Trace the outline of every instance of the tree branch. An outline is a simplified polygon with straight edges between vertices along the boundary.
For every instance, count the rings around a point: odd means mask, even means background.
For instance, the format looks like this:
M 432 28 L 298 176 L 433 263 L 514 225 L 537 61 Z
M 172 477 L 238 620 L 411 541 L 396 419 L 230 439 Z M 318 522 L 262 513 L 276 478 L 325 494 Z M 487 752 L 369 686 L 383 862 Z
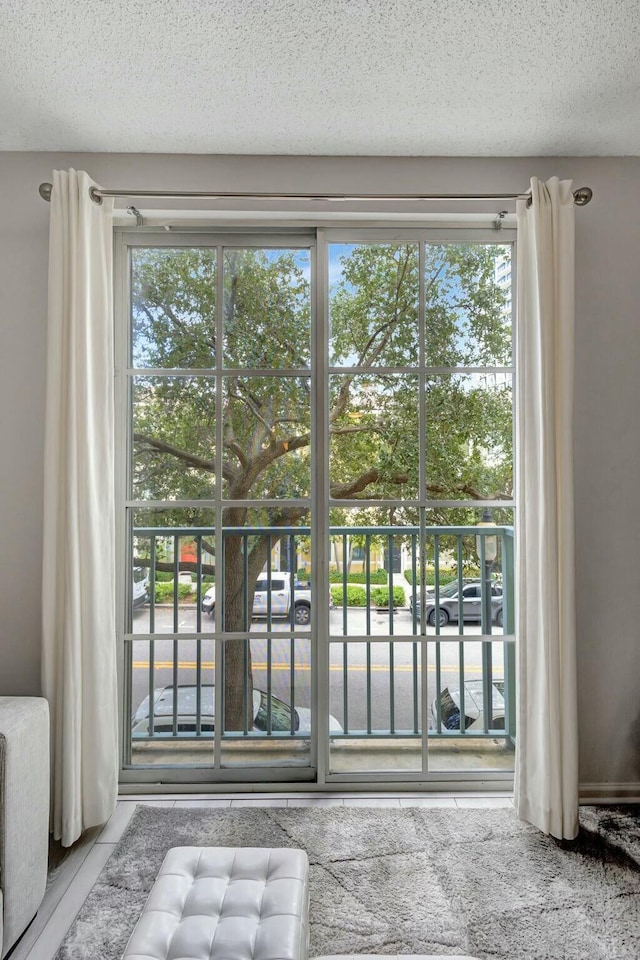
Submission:
M 433 274 L 428 283 L 425 284 L 425 302 L 426 302 L 428 295 L 431 291 L 440 275 L 441 275 L 443 271 L 445 266 L 443 261 L 437 271 Z
M 277 417 L 272 420 L 274 426 L 278 424 L 301 424 L 306 426 L 308 421 L 306 421 L 300 417 L 294 417 L 291 416 L 287 417 Z
M 349 434 L 354 434 L 368 432 L 384 434 L 384 429 L 382 426 L 375 424 L 366 424 L 368 425 L 337 427 L 331 427 L 331 436 L 335 436 Z
M 339 391 L 337 400 L 329 415 L 329 422 L 332 423 L 342 415 L 346 411 L 349 401 L 351 384 L 353 380 L 353 376 L 347 376 L 343 381 Z
M 242 447 L 234 440 L 225 438 L 223 442 L 226 449 L 230 450 L 231 452 L 235 454 L 243 469 L 246 469 L 248 462 Z
M 371 484 L 376 482 L 380 479 L 381 471 L 376 468 L 372 468 L 352 480 L 345 483 L 335 483 L 330 485 L 330 496 L 334 499 L 348 499 L 353 497 L 364 490 Z M 396 484 L 402 484 L 407 482 L 409 478 L 407 473 L 402 473 L 387 478 L 388 482 Z
M 228 397 L 238 401 L 248 408 L 255 418 L 256 422 L 255 426 L 262 425 L 263 431 L 261 432 L 254 429 L 254 438 L 250 445 L 256 452 L 261 446 L 266 436 L 271 443 L 273 438 L 272 430 L 272 426 L 260 412 L 260 404 L 247 390 L 246 395 L 229 389 Z
M 151 450 L 173 456 L 186 465 L 215 474 L 215 461 L 185 451 L 157 438 L 135 432 L 133 438 L 135 443 L 144 445 Z M 236 471 L 228 464 L 223 466 L 223 477 L 231 482 L 236 478 Z
M 379 326 L 370 336 L 360 354 L 358 361 L 358 365 L 362 365 L 370 347 L 377 337 L 385 330 L 386 334 L 381 340 L 372 354 L 368 359 L 369 366 L 382 352 L 388 343 L 392 329 L 398 321 L 400 292 L 409 264 L 409 253 L 404 257 L 404 263 L 398 265 L 400 268 L 394 294 L 394 304 L 392 316 L 389 320 Z
M 167 305 L 156 301 L 155 306 L 162 310 L 171 323 L 178 327 L 183 334 L 189 336 L 189 331 L 187 325 L 177 317 L 171 308 Z M 157 319 L 143 301 L 139 300 L 135 300 L 135 306 L 144 312 L 150 324 L 154 325 Z M 215 350 L 216 348 L 216 342 L 215 337 L 209 337 L 199 334 L 199 338 L 205 344 Z

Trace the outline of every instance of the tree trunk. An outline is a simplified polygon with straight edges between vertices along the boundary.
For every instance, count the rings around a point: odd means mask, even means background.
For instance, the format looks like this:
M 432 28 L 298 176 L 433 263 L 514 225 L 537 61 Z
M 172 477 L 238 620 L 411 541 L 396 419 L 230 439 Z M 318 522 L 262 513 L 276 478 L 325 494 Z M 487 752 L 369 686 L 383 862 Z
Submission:
M 248 604 L 247 619 L 245 623 L 244 588 L 244 552 L 241 531 L 246 515 L 245 508 L 230 508 L 225 513 L 224 526 L 238 526 L 238 536 L 227 535 L 224 545 L 224 631 L 229 632 L 245 631 L 250 627 L 255 585 L 255 577 L 247 583 Z M 253 684 L 250 642 L 242 640 L 225 640 L 224 645 L 224 730 L 231 731 L 251 730 L 253 726 Z
M 250 632 L 251 620 L 256 581 L 267 561 L 269 549 L 273 549 L 282 537 L 274 527 L 270 535 L 245 539 L 243 528 L 246 521 L 247 508 L 229 507 L 223 512 L 223 525 L 228 531 L 224 543 L 224 632 Z M 253 726 L 253 681 L 250 642 L 242 640 L 225 640 L 224 667 L 225 674 L 224 719 L 226 731 L 236 731 L 251 730 Z M 296 524 L 307 511 L 293 507 L 282 518 L 283 523 Z M 248 552 L 246 564 L 246 588 L 245 583 L 245 548 Z M 238 527 L 238 534 L 228 530 L 233 527 Z

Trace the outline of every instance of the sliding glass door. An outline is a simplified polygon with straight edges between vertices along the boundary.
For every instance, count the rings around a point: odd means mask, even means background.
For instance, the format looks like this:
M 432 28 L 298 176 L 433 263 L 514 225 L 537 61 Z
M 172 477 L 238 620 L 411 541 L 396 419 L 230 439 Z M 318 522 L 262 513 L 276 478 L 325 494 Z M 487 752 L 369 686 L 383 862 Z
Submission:
M 129 329 L 121 344 L 123 421 L 126 443 L 124 522 L 130 604 L 125 606 L 124 660 L 126 667 L 124 719 L 127 730 L 125 763 L 132 768 L 196 767 L 204 777 L 233 778 L 252 766 L 270 768 L 272 777 L 313 775 L 311 629 L 315 584 L 298 585 L 298 563 L 311 555 L 312 432 L 311 363 L 313 237 L 263 238 L 208 238 L 178 245 L 155 238 L 127 248 Z
M 513 412 L 512 397 L 511 246 L 477 242 L 477 236 L 444 242 L 417 233 L 387 241 L 380 232 L 328 231 L 328 475 L 330 579 L 338 581 L 341 610 L 331 618 L 329 653 L 329 710 L 340 718 L 344 730 L 330 739 L 326 776 L 333 780 L 426 780 L 508 770 L 512 763 L 514 724 L 512 690 L 513 654 L 503 635 L 513 632 Z
M 280 235 L 121 233 L 118 248 L 119 301 L 117 395 L 121 431 L 119 469 L 123 779 L 145 780 L 352 782 L 506 776 L 511 766 L 514 734 L 513 635 L 513 464 L 511 246 L 475 232 L 435 238 L 421 230 L 318 230 Z

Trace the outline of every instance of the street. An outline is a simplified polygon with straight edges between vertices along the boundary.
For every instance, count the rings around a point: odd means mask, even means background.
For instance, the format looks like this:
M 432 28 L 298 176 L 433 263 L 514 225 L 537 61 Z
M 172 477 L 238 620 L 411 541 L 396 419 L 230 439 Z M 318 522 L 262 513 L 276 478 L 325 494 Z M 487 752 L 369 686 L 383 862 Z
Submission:
M 341 608 L 330 610 L 331 641 L 329 661 L 330 713 L 345 726 L 344 694 L 347 683 L 348 726 L 350 730 L 367 729 L 367 678 L 370 682 L 371 729 L 389 730 L 393 699 L 394 729 L 412 729 L 414 722 L 414 655 L 417 663 L 418 717 L 420 716 L 421 652 L 420 641 L 343 641 L 343 616 Z M 251 656 L 255 689 L 267 690 L 269 662 L 273 694 L 287 703 L 291 702 L 291 666 L 293 660 L 294 704 L 299 707 L 311 706 L 311 638 L 296 635 L 305 631 L 296 628 L 295 638 L 277 635 L 290 630 L 289 624 L 278 620 L 272 623 L 272 639 L 265 638 L 268 624 L 263 620 L 252 622 Z M 441 688 L 460 689 L 460 644 L 457 624 L 449 624 L 441 629 L 441 637 L 452 638 L 434 643 L 435 630 L 428 627 L 426 695 L 429 706 L 436 696 L 436 649 L 440 649 Z M 215 676 L 213 639 L 178 638 L 175 642 L 179 684 L 195 684 L 197 676 L 198 647 L 200 651 L 202 684 L 212 684 Z M 153 642 L 153 689 L 174 683 L 174 639 L 165 635 L 173 631 L 173 610 L 169 607 L 155 607 L 155 630 L 158 635 Z M 132 699 L 133 713 L 149 692 L 150 645 L 149 639 L 132 641 L 133 680 Z M 464 635 L 470 639 L 463 644 L 465 681 L 482 680 L 482 644 L 471 639 L 480 635 L 480 625 L 464 623 Z M 347 612 L 347 636 L 365 635 L 366 618 L 364 609 L 349 608 Z M 178 633 L 197 632 L 197 619 L 194 604 L 179 607 Z M 389 614 L 371 611 L 370 636 L 389 637 Z M 409 635 L 413 629 L 410 611 L 403 609 L 394 614 L 393 623 L 394 635 Z M 494 678 L 504 678 L 503 642 L 500 638 L 491 644 Z M 145 606 L 133 611 L 133 633 L 146 633 L 149 628 L 149 607 Z M 213 629 L 210 618 L 202 614 L 201 632 Z M 501 636 L 502 630 L 493 624 L 493 633 Z

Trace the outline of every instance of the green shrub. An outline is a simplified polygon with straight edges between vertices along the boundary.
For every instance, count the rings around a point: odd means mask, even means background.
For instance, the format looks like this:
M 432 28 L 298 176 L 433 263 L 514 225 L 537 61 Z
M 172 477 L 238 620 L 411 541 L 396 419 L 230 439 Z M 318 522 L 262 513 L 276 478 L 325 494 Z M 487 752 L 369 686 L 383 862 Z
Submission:
M 156 583 L 165 583 L 173 581 L 173 573 L 166 571 L 156 571 L 155 579 Z
M 366 607 L 366 592 L 362 587 L 347 585 L 347 606 Z M 343 606 L 343 598 L 344 594 L 343 587 L 339 586 L 332 586 L 331 589 L 332 598 L 337 606 Z
M 373 584 L 388 584 L 388 572 L 385 570 L 375 570 L 370 573 L 369 581 Z M 357 584 L 366 584 L 366 572 L 352 572 L 347 574 L 347 582 Z M 336 570 L 330 570 L 330 582 L 343 584 L 343 573 Z
M 383 585 L 388 584 L 389 576 L 388 571 L 381 569 L 379 570 L 375 570 L 370 572 L 369 580 L 371 584 Z M 347 575 L 349 582 L 365 584 L 367 579 L 366 572 L 358 572 Z
M 388 587 L 375 587 L 371 592 L 371 601 L 374 606 L 385 607 L 389 607 L 389 591 Z M 405 589 L 399 586 L 393 586 L 393 601 L 394 607 L 406 606 Z
M 458 575 L 457 568 L 440 568 L 439 584 L 442 586 L 457 579 Z M 470 578 L 479 578 L 480 575 L 478 569 L 468 568 L 463 568 L 463 576 L 465 579 Z M 435 585 L 435 571 L 432 569 L 426 571 L 425 579 L 425 583 L 430 586 Z M 413 586 L 413 574 L 412 570 L 408 569 L 404 571 L 404 576 L 410 586 Z
M 173 596 L 173 583 L 161 581 L 162 582 L 156 582 L 155 587 L 155 603 L 161 603 L 169 601 Z
M 356 585 L 347 585 L 347 606 L 366 607 L 367 599 L 367 593 L 363 587 Z M 374 587 L 370 593 L 371 606 L 389 607 L 389 587 Z M 401 586 L 393 587 L 393 597 L 394 607 L 406 606 L 405 591 Z M 334 602 L 338 606 L 343 606 L 343 588 L 339 586 L 332 586 L 331 591 Z
M 156 583 L 155 590 L 155 603 L 163 603 L 172 602 L 174 594 L 174 586 L 173 582 L 162 582 Z M 180 600 L 195 600 L 195 594 L 191 589 L 191 585 L 184 583 L 178 583 L 178 596 Z

